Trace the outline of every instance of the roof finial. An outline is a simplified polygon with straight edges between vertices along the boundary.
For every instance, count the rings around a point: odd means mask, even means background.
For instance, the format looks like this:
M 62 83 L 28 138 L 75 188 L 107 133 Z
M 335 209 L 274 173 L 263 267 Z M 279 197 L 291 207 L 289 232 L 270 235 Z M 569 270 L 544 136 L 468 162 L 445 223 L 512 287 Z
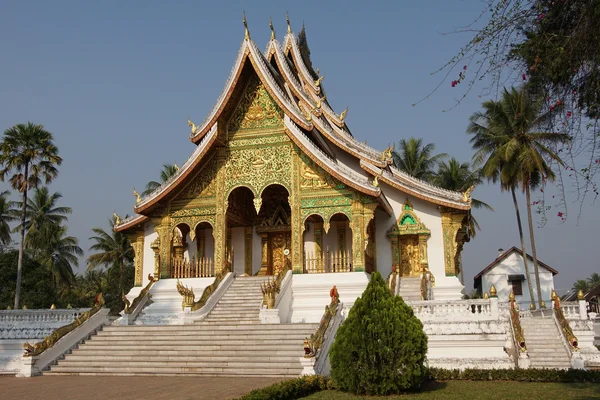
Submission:
M 270 23 L 271 36 L 271 40 L 274 40 L 275 38 L 275 32 L 274 27 L 272 22 L 272 18 L 270 16 L 270 21 L 269 25 Z
M 289 16 L 287 10 L 286 12 L 287 29 L 287 33 L 290 34 L 292 33 L 290 22 Z
M 346 116 L 348 111 L 348 107 L 345 107 L 347 108 L 343 111 L 342 112 L 339 117 L 340 121 L 342 121 L 343 122 Z
M 244 10 L 243 15 L 243 24 L 245 28 L 245 34 L 244 38 L 247 39 L 251 38 L 250 37 L 247 22 L 245 12 Z

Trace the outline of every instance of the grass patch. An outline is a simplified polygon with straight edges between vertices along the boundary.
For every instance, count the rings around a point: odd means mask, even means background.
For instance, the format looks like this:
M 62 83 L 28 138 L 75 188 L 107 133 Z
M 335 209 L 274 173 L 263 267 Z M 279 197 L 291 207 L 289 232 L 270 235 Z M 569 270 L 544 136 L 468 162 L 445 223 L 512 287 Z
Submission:
M 357 400 L 361 399 L 368 400 L 404 400 L 408 399 L 433 400 L 454 400 L 477 399 L 493 400 L 516 399 L 520 398 L 529 400 L 544 399 L 578 400 L 591 399 L 600 399 L 600 385 L 591 383 L 532 383 L 497 381 L 457 381 L 437 382 L 428 383 L 422 392 L 390 396 L 359 396 L 334 390 L 324 390 L 302 398 L 313 400 Z

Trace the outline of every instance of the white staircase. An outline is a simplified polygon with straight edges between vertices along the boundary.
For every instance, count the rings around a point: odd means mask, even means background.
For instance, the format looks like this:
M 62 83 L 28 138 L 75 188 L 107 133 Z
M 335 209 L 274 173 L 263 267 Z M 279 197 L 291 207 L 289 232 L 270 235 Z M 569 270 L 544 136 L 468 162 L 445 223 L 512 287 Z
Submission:
M 259 285 L 265 281 L 264 277 L 240 277 L 235 280 L 205 320 L 189 325 L 157 325 L 109 326 L 76 349 L 43 375 L 179 375 L 296 377 L 302 370 L 299 360 L 303 353 L 303 339 L 316 331 L 318 324 L 260 324 L 258 315 L 262 296 Z
M 417 301 L 421 300 L 421 278 L 417 277 L 400 277 L 399 280 L 400 287 L 399 288 L 399 294 L 403 299 L 405 301 Z
M 566 369 L 570 368 L 570 357 L 565 347 L 561 334 L 556 325 L 551 313 L 549 316 L 522 317 L 520 321 L 523 330 L 525 341 L 531 364 L 531 368 Z

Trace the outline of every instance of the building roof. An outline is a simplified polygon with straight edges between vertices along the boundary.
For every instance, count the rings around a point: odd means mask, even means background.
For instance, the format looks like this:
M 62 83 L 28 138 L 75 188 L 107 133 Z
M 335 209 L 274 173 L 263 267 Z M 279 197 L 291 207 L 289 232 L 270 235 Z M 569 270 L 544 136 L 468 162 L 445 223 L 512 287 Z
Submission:
M 498 256 L 495 260 L 486 267 L 474 277 L 474 281 L 476 282 L 486 273 L 492 269 L 514 252 L 515 252 L 523 256 L 522 250 L 514 246 L 513 246 L 502 254 Z M 538 259 L 538 265 L 550 271 L 554 275 L 558 275 L 558 272 L 545 263 Z M 527 253 L 527 258 L 533 261 L 533 257 Z
M 396 189 L 433 203 L 461 210 L 468 210 L 471 206 L 470 197 L 461 193 L 445 190 L 414 178 L 391 167 L 390 150 L 380 152 L 356 140 L 350 132 L 345 122 L 346 110 L 337 115 L 324 95 L 322 83 L 324 76 L 319 77 L 307 60 L 308 54 L 303 55 L 299 38 L 292 33 L 288 22 L 288 31 L 282 43 L 275 38 L 274 30 L 264 53 L 259 50 L 247 31 L 228 79 L 223 90 L 212 109 L 201 124 L 192 127 L 190 139 L 198 147 L 175 175 L 151 193 L 143 197 L 134 207 L 135 212 L 144 215 L 189 176 L 205 156 L 217 139 L 219 118 L 226 109 L 246 65 L 250 64 L 269 94 L 285 114 L 285 130 L 290 139 L 305 152 L 318 165 L 333 176 L 350 187 L 363 193 L 377 198 L 383 209 L 389 213 L 391 209 L 381 190 L 374 181 L 377 176 Z M 330 146 L 334 146 L 357 159 L 363 170 L 355 171 L 336 159 Z M 131 227 L 124 220 L 116 229 L 120 231 Z M 305 36 L 301 36 L 306 49 Z M 311 141 L 307 133 L 315 139 Z M 300 35 L 306 35 L 303 29 Z
M 597 297 L 600 296 L 600 285 L 596 285 L 596 286 L 584 293 L 584 298 L 586 301 L 590 301 L 593 297 Z M 573 301 L 577 300 L 577 295 L 578 295 L 577 291 L 573 291 L 575 292 L 570 292 L 567 296 L 561 300 L 563 301 Z

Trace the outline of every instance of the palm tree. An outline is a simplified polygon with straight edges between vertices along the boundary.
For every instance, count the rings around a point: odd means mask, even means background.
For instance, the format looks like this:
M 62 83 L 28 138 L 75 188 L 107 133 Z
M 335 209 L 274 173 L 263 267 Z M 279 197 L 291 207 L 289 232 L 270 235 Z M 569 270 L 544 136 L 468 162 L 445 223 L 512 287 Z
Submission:
M 148 182 L 146 186 L 146 190 L 141 195 L 148 195 L 159 187 L 166 182 L 179 171 L 179 167 L 175 164 L 171 165 L 167 164 L 164 164 L 162 169 L 160 173 L 160 178 L 161 182 L 152 181 Z
M 9 191 L 0 192 L 0 246 L 5 246 L 11 243 L 11 231 L 9 223 L 17 219 L 18 219 L 18 211 L 15 210 L 16 202 L 8 200 L 8 197 L 10 193 Z
M 396 167 L 414 177 L 426 181 L 430 181 L 434 175 L 434 171 L 435 167 L 443 158 L 448 157 L 446 153 L 434 155 L 435 146 L 432 142 L 423 146 L 423 140 L 411 137 L 407 140 L 402 138 L 399 143 L 400 151 L 393 151 L 392 156 Z
M 517 216 L 526 272 L 529 276 L 523 235 L 515 192 L 515 187 L 521 187 L 526 196 L 529 228 L 538 298 L 541 307 L 544 307 L 541 292 L 531 209 L 531 189 L 536 187 L 540 182 L 552 181 L 556 178 L 546 160 L 553 160 L 562 165 L 560 158 L 551 150 L 549 146 L 568 142 L 568 136 L 560 133 L 538 131 L 553 120 L 553 110 L 543 111 L 544 103 L 540 98 L 527 92 L 524 88 L 510 90 L 504 89 L 500 102 L 488 101 L 483 103 L 484 112 L 472 114 L 467 132 L 473 135 L 470 142 L 477 151 L 474 156 L 475 163 L 484 165 L 482 169 L 484 176 L 493 181 L 500 180 L 502 189 L 510 189 Z M 529 282 L 533 308 L 535 307 L 532 287 Z
M 67 215 L 72 213 L 71 207 L 59 207 L 55 204 L 63 196 L 57 192 L 50 195 L 47 187 L 35 189 L 32 197 L 27 201 L 25 227 L 27 234 L 25 240 L 25 247 L 35 252 L 42 244 L 46 240 L 45 235 L 47 229 L 52 226 L 59 226 L 68 219 Z
M 576 293 L 580 290 L 584 293 L 588 292 L 591 289 L 589 281 L 585 280 L 577 280 L 573 285 L 572 291 L 573 289 L 574 293 Z
M 0 180 L 4 181 L 10 173 L 15 172 L 9 179 L 12 187 L 22 193 L 21 222 L 21 227 L 17 268 L 17 275 L 14 308 L 18 308 L 20 299 L 25 233 L 25 226 L 27 195 L 28 189 L 37 187 L 43 179 L 48 184 L 59 174 L 56 166 L 62 164 L 62 159 L 58 154 L 58 149 L 53 142 L 53 135 L 44 129 L 43 125 L 37 125 L 30 122 L 26 124 L 18 124 L 5 130 L 3 138 L 0 142 Z
M 126 264 L 130 264 L 133 261 L 134 253 L 128 238 L 122 233 L 111 230 L 112 235 L 100 228 L 93 228 L 92 231 L 96 234 L 89 239 L 96 242 L 89 250 L 98 251 L 98 253 L 90 255 L 87 260 L 88 264 L 88 271 L 98 266 L 103 265 L 109 268 L 118 267 L 120 274 L 119 293 L 121 292 L 123 283 L 124 269 Z M 108 221 L 112 228 L 116 223 L 114 216 Z
M 433 178 L 431 183 L 448 190 L 463 192 L 473 186 L 479 186 L 482 182 L 480 170 L 473 172 L 469 163 L 462 163 L 453 157 L 447 161 L 443 161 L 439 162 L 437 172 Z M 477 221 L 470 211 L 468 215 L 467 235 L 468 239 L 476 237 L 476 231 L 481 229 Z M 484 208 L 493 211 L 492 207 L 486 203 L 474 198 L 472 200 L 472 207 L 478 209 Z
M 51 272 L 53 277 L 53 281 L 56 286 L 68 286 L 74 281 L 73 265 L 78 266 L 79 264 L 78 256 L 83 256 L 83 251 L 78 245 L 78 239 L 72 236 L 67 236 L 67 228 L 56 224 L 46 225 L 39 233 L 44 235 L 43 245 L 38 245 L 36 260 L 48 268 Z
M 587 280 L 591 289 L 592 289 L 600 285 L 600 274 L 598 273 L 593 273 Z

